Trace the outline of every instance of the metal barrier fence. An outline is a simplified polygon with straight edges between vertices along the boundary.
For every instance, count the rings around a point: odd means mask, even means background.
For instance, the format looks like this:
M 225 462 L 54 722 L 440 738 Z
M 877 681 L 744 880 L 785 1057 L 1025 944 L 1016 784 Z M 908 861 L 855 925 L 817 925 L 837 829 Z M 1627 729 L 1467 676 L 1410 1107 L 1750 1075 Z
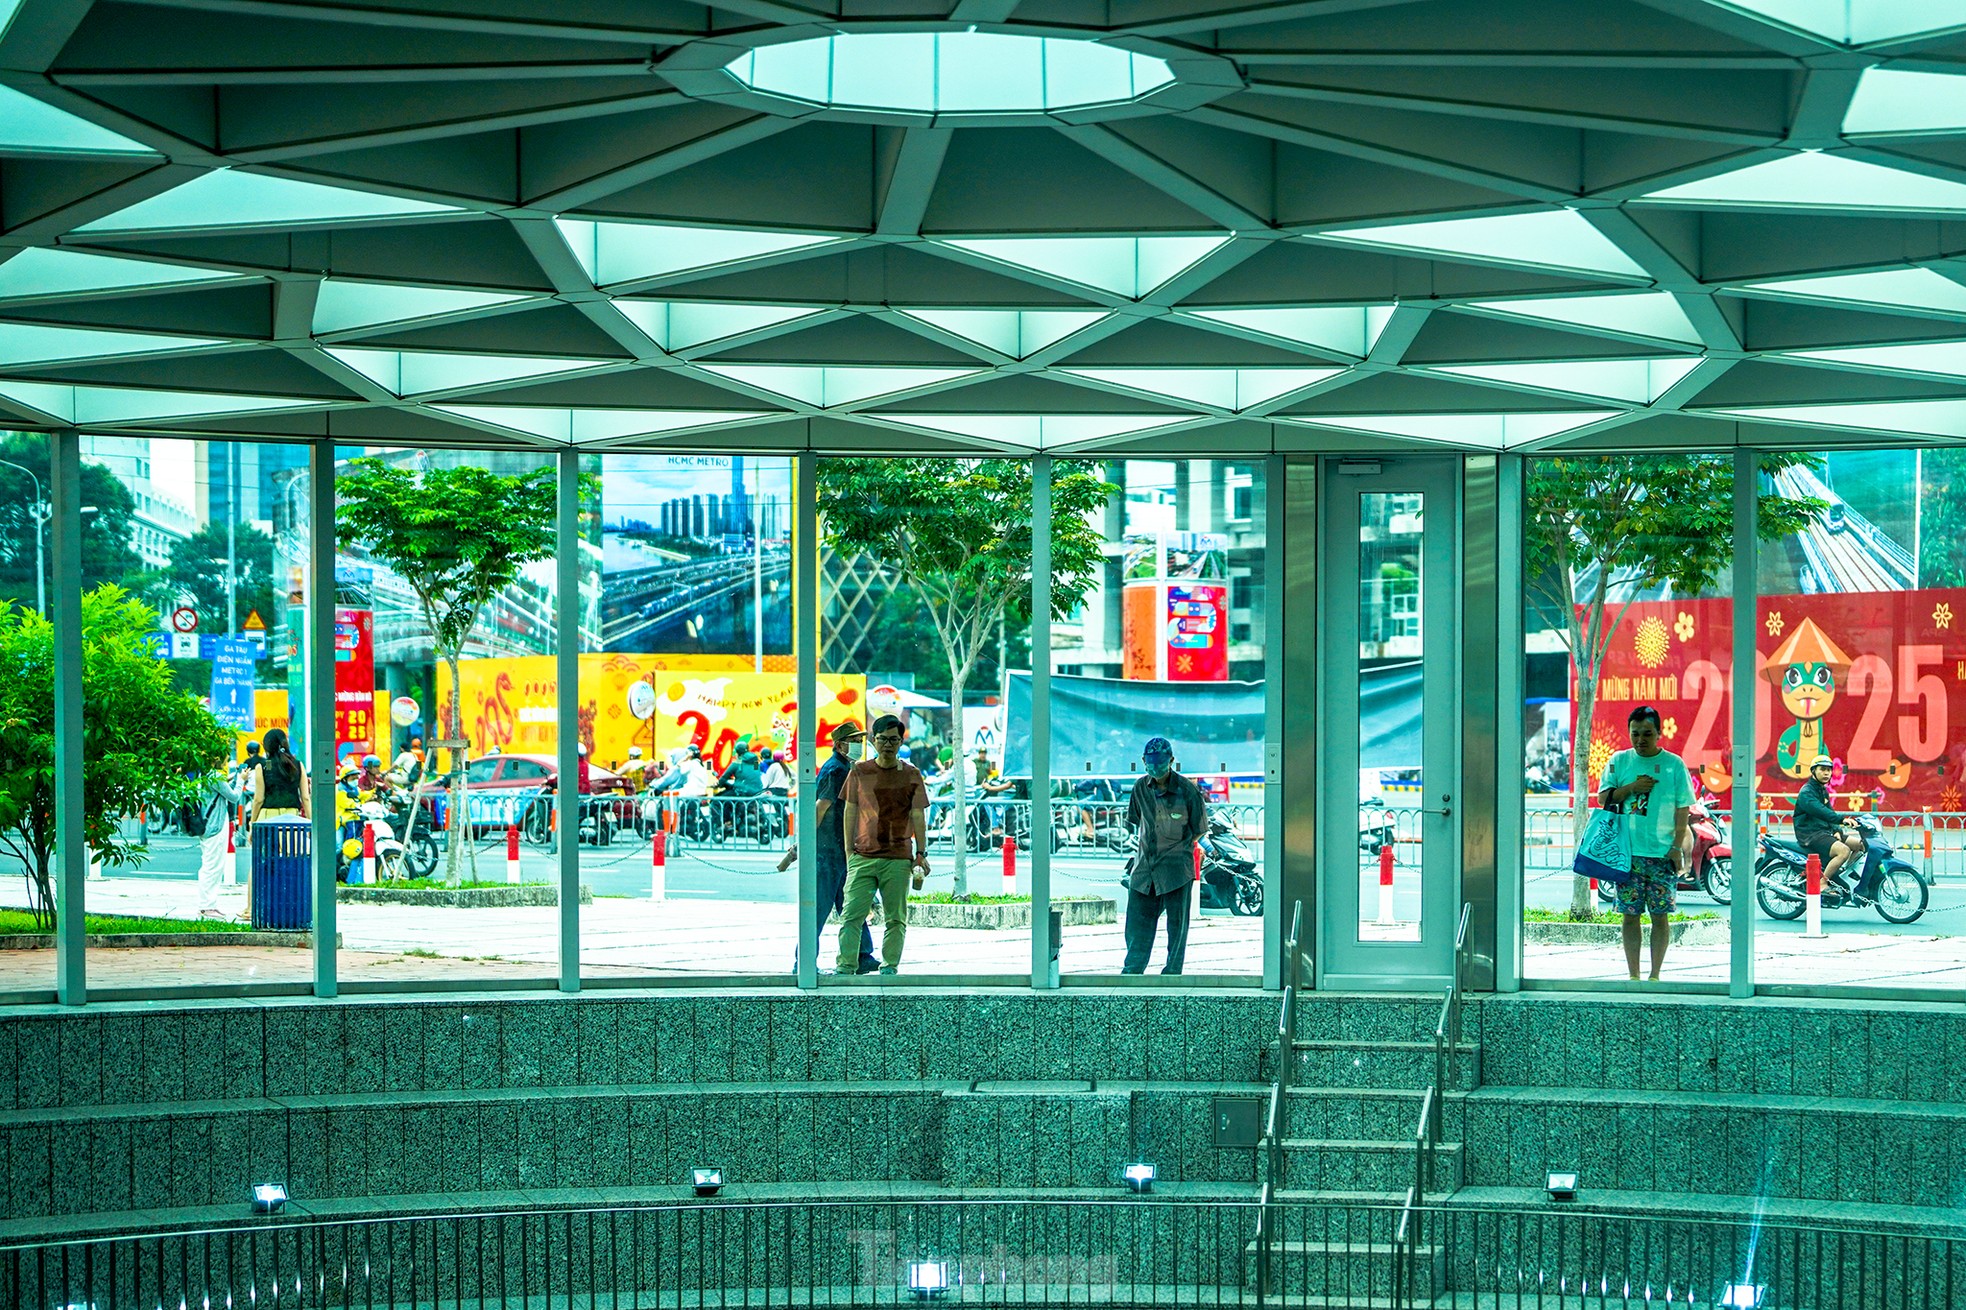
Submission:
M 1598 1214 L 1578 1210 L 1423 1207 L 1408 1213 L 1413 1235 L 1399 1241 L 1400 1210 L 1384 1205 L 1114 1198 L 688 1204 L 590 1209 L 487 1211 L 352 1220 L 299 1217 L 215 1228 L 0 1246 L 0 1306 L 20 1310 L 150 1310 L 154 1307 L 506 1307 L 545 1308 L 856 1306 L 935 1302 L 1008 1306 L 1168 1306 L 1545 1307 L 1760 1306 L 1767 1310 L 1928 1310 L 1966 1303 L 1966 1242 L 1941 1236 L 1871 1232 L 1823 1224 Z M 1253 1239 L 1260 1215 L 1272 1234 L 1260 1248 Z
M 1966 878 L 1966 814 L 1925 811 L 1869 811 L 1902 859 L 1925 872 L 1932 880 Z M 1525 808 L 1523 828 L 1524 866 L 1529 871 L 1569 871 L 1574 854 L 1574 823 L 1570 809 L 1535 806 Z M 1760 831 L 1779 840 L 1792 840 L 1792 816 L 1786 811 L 1763 811 L 1760 815 Z M 1718 816 L 1728 836 L 1732 838 L 1730 809 Z M 1743 845 L 1735 840 L 1736 851 Z

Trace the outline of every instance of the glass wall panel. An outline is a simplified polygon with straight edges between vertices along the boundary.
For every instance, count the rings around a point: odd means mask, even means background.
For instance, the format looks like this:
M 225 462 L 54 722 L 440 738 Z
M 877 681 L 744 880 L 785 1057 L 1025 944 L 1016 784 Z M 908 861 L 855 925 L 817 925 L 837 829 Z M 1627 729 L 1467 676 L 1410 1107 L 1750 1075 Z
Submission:
M 790 974 L 794 964 L 798 872 L 792 860 L 792 804 L 796 767 L 797 680 L 792 647 L 793 463 L 781 457 L 621 454 L 591 457 L 584 463 L 598 478 L 598 501 L 582 539 L 598 585 L 580 656 L 579 731 L 592 761 L 581 827 L 581 881 L 596 897 L 581 916 L 582 973 L 599 979 L 645 973 Z M 822 733 L 840 710 L 821 702 Z
M 1958 987 L 1966 983 L 1966 939 L 1957 929 L 1966 871 L 1965 734 L 1952 726 L 1966 712 L 1966 540 L 1958 528 L 1966 498 L 1966 458 L 1950 449 L 1825 451 L 1770 460 L 1761 487 L 1762 537 L 1756 618 L 1758 812 L 1761 818 L 1755 917 L 1756 982 L 1824 986 Z M 1814 853 L 1821 875 L 1820 915 L 1809 908 L 1807 858 Z
M 1088 899 L 1098 907 L 1097 922 L 1067 928 L 1060 968 L 1077 973 L 1260 974 L 1262 968 L 1264 683 L 1264 479 L 1262 465 L 1208 460 L 1132 460 L 1072 465 L 1076 474 L 1105 483 L 1085 517 L 1092 548 L 1069 617 L 1054 624 L 1052 702 L 1054 829 L 1053 896 Z M 1192 781 L 1203 802 L 1202 816 L 1181 812 L 1179 787 L 1153 783 L 1140 808 L 1129 804 L 1152 764 L 1145 749 L 1155 738 L 1168 742 L 1173 773 Z M 1134 894 L 1122 880 L 1142 837 L 1150 847 L 1135 876 L 1146 890 Z M 1182 967 L 1169 970 L 1170 927 L 1186 923 Z M 1131 958 L 1126 924 L 1130 903 L 1139 913 Z M 1147 932 L 1148 909 L 1158 910 L 1158 931 Z
M 903 974 L 1029 975 L 1029 888 L 1028 622 L 1031 475 L 1026 461 L 923 458 L 816 460 L 821 517 L 820 746 L 829 747 L 846 719 L 874 731 L 868 743 L 844 754 L 860 763 L 842 795 L 843 818 L 857 824 L 855 873 L 822 864 L 821 899 L 829 901 L 830 881 L 847 876 L 846 910 L 879 896 L 864 954 L 848 946 L 845 973 L 895 966 Z M 927 871 L 918 889 L 909 871 L 915 804 L 922 801 Z M 830 925 L 819 936 L 821 969 L 839 968 L 840 929 Z M 921 775 L 921 793 L 909 794 L 901 764 Z M 1025 708 L 1012 708 L 1021 673 Z M 852 889 L 862 883 L 879 885 L 856 899 Z
M 0 606 L 0 657 L 6 671 L 0 686 L 0 719 L 32 726 L 28 732 L 0 734 L 0 773 L 17 778 L 33 768 L 52 768 L 53 700 L 53 635 L 45 617 L 52 581 L 49 571 L 50 462 L 48 438 L 35 433 L 8 433 L 0 438 Z M 46 933 L 53 869 L 53 793 L 51 781 L 24 794 L 8 789 L 0 798 L 0 931 L 10 935 Z M 51 990 L 55 985 L 55 952 L 51 944 L 43 950 L 0 950 L 0 995 Z
M 1523 976 L 1558 980 L 1619 980 L 1652 975 L 1663 924 L 1666 981 L 1725 983 L 1728 971 L 1727 892 L 1733 861 L 1722 853 L 1730 835 L 1732 465 L 1729 457 L 1646 455 L 1531 459 L 1525 468 L 1524 653 Z M 1606 788 L 1616 789 L 1635 855 L 1661 858 L 1622 890 L 1572 873 L 1580 839 Z
M 557 786 L 556 666 L 555 461 L 531 452 L 341 448 L 336 461 L 335 718 L 338 814 L 344 814 L 339 973 L 344 982 L 553 976 L 557 968 L 557 868 L 551 853 L 559 825 L 550 799 Z M 376 859 L 369 861 L 367 835 L 376 837 Z
M 90 989 L 305 981 L 314 971 L 306 940 L 305 878 L 252 904 L 249 795 L 258 760 L 246 747 L 289 725 L 288 680 L 298 674 L 288 627 L 307 611 L 307 579 L 288 565 L 301 561 L 310 513 L 303 446 L 85 434 L 81 439 L 85 663 L 83 673 L 90 775 L 86 801 L 90 866 L 86 898 L 91 931 L 191 934 L 196 946 L 92 948 L 87 965 Z M 46 443 L 35 437 L 36 475 L 46 478 Z

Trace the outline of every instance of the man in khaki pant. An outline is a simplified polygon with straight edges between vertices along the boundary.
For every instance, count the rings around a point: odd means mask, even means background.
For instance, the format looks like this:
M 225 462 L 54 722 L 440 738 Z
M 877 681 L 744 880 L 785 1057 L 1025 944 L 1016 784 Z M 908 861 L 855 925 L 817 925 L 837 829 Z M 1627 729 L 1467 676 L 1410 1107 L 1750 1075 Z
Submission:
M 854 927 L 865 920 L 878 890 L 884 913 L 880 975 L 896 975 L 905 943 L 908 889 L 920 889 L 928 871 L 925 814 L 929 798 L 920 772 L 898 758 L 905 727 L 896 715 L 882 715 L 871 726 L 875 758 L 852 766 L 842 790 L 847 869 L 837 974 L 855 974 L 859 941 Z

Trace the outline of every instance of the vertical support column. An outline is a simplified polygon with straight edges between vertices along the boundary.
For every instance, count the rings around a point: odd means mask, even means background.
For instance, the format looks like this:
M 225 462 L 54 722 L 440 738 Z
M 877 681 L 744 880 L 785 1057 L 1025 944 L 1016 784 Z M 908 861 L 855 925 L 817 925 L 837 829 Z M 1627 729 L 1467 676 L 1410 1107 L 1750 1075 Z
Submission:
M 1495 632 L 1498 653 L 1493 767 L 1496 779 L 1511 782 L 1495 815 L 1496 867 L 1495 927 L 1492 984 L 1496 992 L 1512 992 L 1520 989 L 1523 885 L 1523 800 L 1519 783 L 1523 766 L 1524 636 L 1523 520 L 1526 468 L 1523 455 L 1499 455 L 1496 472 L 1496 589 Z
M 1472 959 L 1470 986 L 1480 991 L 1493 989 L 1500 920 L 1498 910 L 1504 861 L 1499 836 L 1501 810 L 1520 805 L 1519 764 L 1498 773 L 1500 721 L 1506 711 L 1499 688 L 1508 650 L 1500 646 L 1501 598 L 1498 455 L 1471 455 L 1462 460 L 1462 513 L 1460 517 L 1461 601 L 1460 773 L 1459 804 L 1452 807 L 1461 820 L 1462 882 L 1448 931 L 1457 923 L 1461 901 L 1471 906 L 1468 943 Z
M 1752 450 L 1737 447 L 1734 452 L 1734 542 L 1731 585 L 1733 620 L 1730 684 L 1733 692 L 1731 762 L 1734 854 L 1730 928 L 1729 995 L 1736 998 L 1754 995 L 1753 870 L 1756 855 L 1755 738 L 1755 708 L 1758 527 L 1758 457 Z
M 557 850 L 559 881 L 559 990 L 570 993 L 580 989 L 580 889 L 579 794 L 572 781 L 578 778 L 580 617 L 582 612 L 580 542 L 579 452 L 569 447 L 558 452 L 556 532 L 556 736 L 558 785 Z
M 1325 782 L 1319 764 L 1319 645 L 1322 635 L 1318 565 L 1323 536 L 1319 528 L 1319 483 L 1316 457 L 1286 460 L 1284 483 L 1270 493 L 1282 497 L 1286 526 L 1282 615 L 1298 617 L 1270 639 L 1282 669 L 1283 810 L 1281 828 L 1279 915 L 1286 929 L 1294 904 L 1302 903 L 1300 949 L 1314 961 L 1321 942 L 1316 820 Z M 1297 978 L 1283 978 L 1284 984 L 1309 985 L 1314 969 Z M 1357 878 L 1356 866 L 1337 870 L 1333 876 Z M 1341 811 L 1334 818 L 1341 824 L 1356 821 Z
M 1264 639 L 1265 708 L 1262 871 L 1264 891 L 1263 960 L 1263 986 L 1276 991 L 1284 984 L 1281 952 L 1291 915 L 1282 891 L 1283 827 L 1285 821 L 1283 715 L 1284 697 L 1285 565 L 1288 526 L 1285 512 L 1288 470 L 1286 457 L 1272 454 L 1261 463 L 1264 538 L 1262 631 Z
M 51 435 L 51 517 L 53 581 L 49 596 L 52 613 L 54 648 L 53 673 L 56 849 L 53 885 L 56 912 L 56 993 L 60 1004 L 80 1006 L 86 1003 L 85 884 L 89 854 L 84 837 L 84 783 L 83 670 L 80 435 L 67 428 Z
M 335 446 L 331 440 L 317 440 L 309 444 L 309 536 L 305 660 L 306 711 L 305 762 L 310 777 L 312 833 L 314 860 L 314 953 L 316 997 L 329 998 L 338 995 L 336 935 L 336 850 L 340 839 L 335 820 L 335 623 L 336 599 L 335 504 Z
M 796 814 L 798 933 L 796 985 L 806 989 L 817 988 L 818 958 L 824 928 L 814 928 L 819 921 L 817 890 L 817 838 L 814 815 L 818 754 L 816 705 L 820 626 L 818 577 L 820 560 L 817 521 L 817 458 L 809 453 L 794 459 L 793 479 L 797 501 L 793 549 L 794 589 L 794 640 L 797 686 L 797 781 Z
M 1050 710 L 1052 586 L 1052 492 L 1053 456 L 1040 453 L 1032 458 L 1031 528 L 1032 532 L 1030 647 L 1031 679 L 1031 768 L 1029 812 L 1032 935 L 1031 980 L 1033 988 L 1046 989 L 1059 985 L 1052 969 L 1050 932 L 1051 812 L 1050 783 Z M 960 722 L 961 707 L 954 710 Z

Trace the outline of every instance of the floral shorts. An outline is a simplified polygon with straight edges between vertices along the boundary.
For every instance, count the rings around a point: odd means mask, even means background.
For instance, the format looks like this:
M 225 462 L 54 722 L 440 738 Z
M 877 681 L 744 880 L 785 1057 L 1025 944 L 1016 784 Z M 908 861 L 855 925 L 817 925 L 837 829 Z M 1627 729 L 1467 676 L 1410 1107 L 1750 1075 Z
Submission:
M 1615 887 L 1615 907 L 1618 913 L 1626 915 L 1664 915 L 1676 909 L 1676 875 L 1671 861 L 1663 857 L 1643 857 L 1633 856 L 1631 878 Z

